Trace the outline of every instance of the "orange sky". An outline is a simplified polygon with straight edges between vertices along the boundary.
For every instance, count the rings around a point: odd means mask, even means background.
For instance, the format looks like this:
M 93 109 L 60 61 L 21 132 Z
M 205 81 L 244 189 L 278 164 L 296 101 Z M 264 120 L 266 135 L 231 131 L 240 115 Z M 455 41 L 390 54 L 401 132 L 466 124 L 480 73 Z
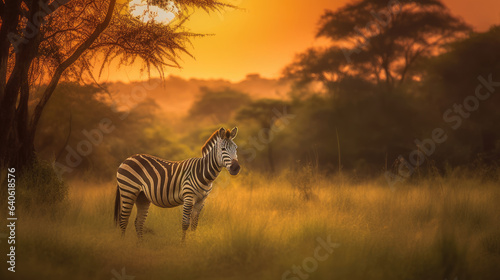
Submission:
M 187 57 L 182 61 L 183 70 L 171 69 L 168 73 L 186 78 L 222 78 L 234 81 L 243 80 L 248 73 L 259 73 L 265 77 L 273 78 L 278 77 L 283 67 L 289 63 L 295 54 L 319 43 L 314 37 L 318 20 L 323 13 L 325 9 L 336 9 L 348 1 L 344 0 L 228 0 L 245 10 L 229 10 L 222 14 L 215 14 L 208 15 L 204 12 L 200 11 L 193 15 L 189 26 L 194 32 L 203 33 L 212 33 L 216 35 L 193 40 L 194 48 L 191 50 L 197 60 Z M 473 26 L 477 30 L 484 30 L 493 24 L 500 24 L 500 0 L 444 0 L 443 2 L 450 8 L 453 14 L 460 16 Z M 124 81 L 144 79 L 137 69 L 124 68 L 103 77 L 109 81 L 120 80 Z

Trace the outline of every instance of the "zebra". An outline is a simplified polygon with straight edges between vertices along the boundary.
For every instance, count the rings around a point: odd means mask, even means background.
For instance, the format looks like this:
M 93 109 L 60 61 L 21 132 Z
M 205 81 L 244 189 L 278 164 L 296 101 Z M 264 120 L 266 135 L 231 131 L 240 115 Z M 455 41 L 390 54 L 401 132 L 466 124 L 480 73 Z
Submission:
M 161 208 L 170 208 L 183 205 L 182 228 L 182 242 L 186 237 L 186 232 L 191 224 L 192 231 L 197 229 L 199 216 L 205 201 L 212 189 L 212 183 L 217 177 L 224 166 L 231 175 L 238 175 L 240 168 L 237 156 L 237 146 L 233 141 L 238 132 L 237 126 L 232 130 L 221 128 L 213 133 L 202 147 L 202 158 L 192 158 L 181 161 L 170 161 L 146 154 L 136 154 L 126 159 L 119 167 L 117 173 L 117 185 L 114 216 L 116 226 L 120 227 L 123 237 L 134 203 L 137 208 L 137 215 L 135 221 L 135 226 L 138 238 L 142 240 L 144 223 L 147 217 L 149 208 L 151 203 Z

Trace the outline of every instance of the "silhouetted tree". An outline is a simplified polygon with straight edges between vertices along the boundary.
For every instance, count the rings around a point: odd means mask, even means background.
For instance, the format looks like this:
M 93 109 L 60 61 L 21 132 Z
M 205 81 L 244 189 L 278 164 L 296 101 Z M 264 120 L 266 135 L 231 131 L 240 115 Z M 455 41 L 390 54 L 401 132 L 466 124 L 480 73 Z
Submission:
M 329 39 L 333 44 L 326 49 L 316 48 L 310 49 L 296 57 L 295 61 L 285 70 L 286 76 L 296 79 L 299 84 L 307 84 L 314 81 L 322 83 L 331 91 L 338 89 L 338 82 L 350 76 L 356 76 L 379 85 L 385 85 L 385 91 L 389 91 L 420 74 L 413 72 L 414 65 L 420 58 L 435 54 L 440 51 L 443 44 L 456 39 L 470 30 L 469 26 L 456 17 L 452 16 L 441 1 L 437 0 L 407 1 L 367 0 L 360 0 L 348 4 L 335 11 L 327 10 L 320 20 L 317 36 Z
M 144 22 L 128 13 L 128 2 L 119 5 L 116 0 L 36 0 L 24 1 L 0 1 L 0 151 L 1 165 L 23 167 L 34 158 L 34 137 L 41 116 L 56 87 L 61 79 L 94 81 L 93 74 L 116 59 L 120 65 L 130 65 L 137 60 L 142 60 L 144 70 L 156 69 L 161 75 L 168 66 L 180 66 L 177 62 L 180 53 L 188 53 L 185 45 L 193 34 L 183 29 L 183 16 L 177 23 L 168 25 L 156 21 Z M 213 0 L 203 1 L 179 0 L 175 2 L 184 10 L 195 9 L 216 10 L 229 5 Z M 33 97 L 35 85 L 48 83 L 41 95 Z M 169 2 L 165 0 L 159 2 Z
M 447 52 L 423 62 L 421 66 L 424 74 L 422 85 L 419 89 L 429 103 L 436 104 L 446 124 L 452 128 L 450 135 L 451 142 L 442 157 L 452 154 L 456 161 L 468 161 L 478 153 L 490 153 L 498 148 L 498 139 L 500 135 L 498 131 L 498 124 L 500 120 L 500 115 L 498 109 L 500 72 L 500 26 L 494 26 L 486 32 L 474 33 L 468 38 L 449 44 Z M 497 149 L 497 160 L 500 160 L 500 154 Z M 463 151 L 460 155 L 457 151 Z

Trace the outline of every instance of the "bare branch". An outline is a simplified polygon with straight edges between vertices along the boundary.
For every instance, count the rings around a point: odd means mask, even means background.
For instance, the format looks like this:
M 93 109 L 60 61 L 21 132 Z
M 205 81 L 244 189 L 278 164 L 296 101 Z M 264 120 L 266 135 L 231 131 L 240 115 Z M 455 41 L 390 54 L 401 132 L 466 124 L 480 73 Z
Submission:
M 31 129 L 35 131 L 42 112 L 46 104 L 50 98 L 59 81 L 60 78 L 64 71 L 80 57 L 86 49 L 88 49 L 98 37 L 108 26 L 111 20 L 116 2 L 116 0 L 110 0 L 106 16 L 103 22 L 98 25 L 94 31 L 73 53 L 73 54 L 60 64 L 55 71 L 54 75 L 51 80 L 49 84 L 43 94 L 41 99 L 37 105 L 34 112 L 31 123 Z

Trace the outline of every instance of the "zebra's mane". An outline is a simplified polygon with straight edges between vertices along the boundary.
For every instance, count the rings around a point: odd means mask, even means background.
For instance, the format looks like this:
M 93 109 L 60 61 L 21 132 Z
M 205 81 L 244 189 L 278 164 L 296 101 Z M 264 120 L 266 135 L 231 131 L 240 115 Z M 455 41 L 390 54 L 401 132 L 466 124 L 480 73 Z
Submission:
M 204 156 L 210 152 L 213 148 L 214 147 L 216 142 L 219 138 L 218 134 L 220 130 L 216 130 L 208 139 L 202 147 L 202 156 Z

